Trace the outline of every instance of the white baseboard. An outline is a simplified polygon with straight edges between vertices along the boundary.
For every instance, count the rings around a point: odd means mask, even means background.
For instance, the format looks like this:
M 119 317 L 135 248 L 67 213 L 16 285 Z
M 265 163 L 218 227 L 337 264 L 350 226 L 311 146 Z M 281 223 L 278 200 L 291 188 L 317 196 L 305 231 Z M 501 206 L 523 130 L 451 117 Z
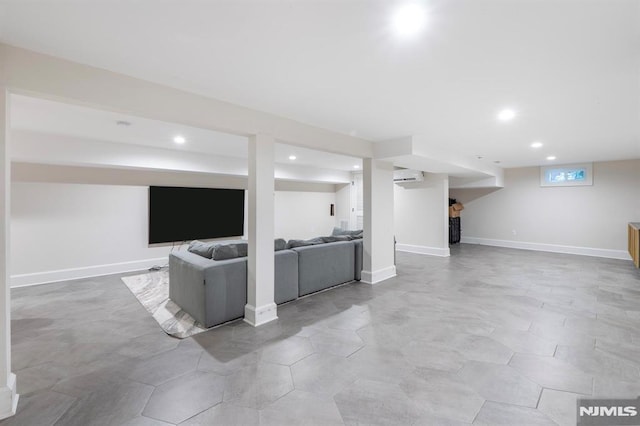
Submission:
M 244 321 L 252 326 L 257 327 L 273 321 L 277 319 L 277 306 L 274 302 L 270 304 L 264 305 L 259 307 L 255 307 L 249 304 L 245 305 L 245 312 Z
M 17 407 L 19 396 L 16 392 L 16 377 L 14 373 L 9 374 L 8 382 L 6 387 L 0 387 L 0 420 L 10 417 L 16 414 Z
M 441 248 L 425 246 L 414 245 L 406 244 L 396 244 L 396 250 L 406 252 L 428 255 L 444 257 L 450 257 L 450 252 L 449 248 Z
M 11 287 L 21 287 L 63 281 L 93 277 L 98 276 L 144 270 L 156 265 L 165 265 L 168 261 L 167 257 L 142 260 L 84 267 L 25 274 L 15 275 L 11 275 Z
M 396 276 L 396 268 L 394 264 L 392 266 L 374 271 L 367 271 L 363 270 L 361 274 L 361 282 L 367 284 L 376 284 L 383 281 Z
M 526 242 L 490 239 L 471 237 L 461 237 L 461 243 L 485 245 L 492 246 L 509 248 L 530 250 L 559 253 L 599 257 L 626 260 L 630 260 L 631 258 L 628 252 L 624 250 L 601 249 L 597 248 L 582 247 Z

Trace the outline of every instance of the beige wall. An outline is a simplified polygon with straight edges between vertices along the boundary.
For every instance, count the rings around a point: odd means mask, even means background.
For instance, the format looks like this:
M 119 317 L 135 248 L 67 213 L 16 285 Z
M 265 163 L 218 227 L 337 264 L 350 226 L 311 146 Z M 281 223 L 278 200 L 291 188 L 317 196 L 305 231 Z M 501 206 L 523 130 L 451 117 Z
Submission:
M 505 169 L 505 188 L 497 190 L 450 190 L 451 196 L 463 202 L 467 208 L 462 212 L 462 234 L 465 239 L 472 238 L 529 243 L 595 249 L 592 253 L 587 250 L 584 254 L 598 254 L 600 249 L 603 255 L 611 257 L 624 257 L 627 246 L 626 222 L 640 220 L 640 160 L 593 163 L 593 186 L 562 187 L 540 187 L 539 167 Z

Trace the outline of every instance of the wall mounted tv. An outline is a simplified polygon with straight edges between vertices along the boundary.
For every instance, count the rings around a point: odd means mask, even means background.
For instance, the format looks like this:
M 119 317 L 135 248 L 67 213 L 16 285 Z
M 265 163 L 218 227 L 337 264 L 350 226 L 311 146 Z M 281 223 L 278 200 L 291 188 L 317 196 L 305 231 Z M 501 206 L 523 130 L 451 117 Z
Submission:
M 172 187 L 151 186 L 149 192 L 149 244 L 239 236 L 243 236 L 244 226 L 244 190 Z

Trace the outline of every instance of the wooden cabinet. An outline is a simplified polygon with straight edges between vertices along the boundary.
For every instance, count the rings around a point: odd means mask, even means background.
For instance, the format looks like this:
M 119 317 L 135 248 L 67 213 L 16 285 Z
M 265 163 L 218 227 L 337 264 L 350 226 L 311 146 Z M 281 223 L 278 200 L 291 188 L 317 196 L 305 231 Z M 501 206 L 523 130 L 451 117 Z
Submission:
M 636 267 L 640 268 L 640 222 L 636 223 L 628 223 L 628 249 L 631 256 Z

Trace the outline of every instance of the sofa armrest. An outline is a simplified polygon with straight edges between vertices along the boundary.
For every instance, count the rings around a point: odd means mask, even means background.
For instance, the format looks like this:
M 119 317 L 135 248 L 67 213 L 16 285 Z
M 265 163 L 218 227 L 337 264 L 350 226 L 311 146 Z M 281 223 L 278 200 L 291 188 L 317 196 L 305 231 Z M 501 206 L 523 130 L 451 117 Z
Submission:
M 201 324 L 205 324 L 206 320 L 205 297 L 205 271 L 212 261 L 203 257 L 187 251 L 172 252 L 169 256 L 169 298 Z
M 247 258 L 243 257 L 219 261 L 211 261 L 211 265 L 205 271 L 205 298 L 203 301 L 205 304 L 206 319 L 204 323 L 207 328 L 216 325 L 239 318 L 244 317 L 244 311 L 247 300 Z
M 298 253 L 292 250 L 282 250 L 275 253 L 275 273 L 274 300 L 276 304 L 281 304 L 298 298 Z
M 187 251 L 178 251 L 170 254 L 169 261 L 170 285 L 170 298 L 179 306 L 205 327 L 211 327 L 243 316 L 247 298 L 247 258 L 237 258 L 220 261 L 211 260 Z

